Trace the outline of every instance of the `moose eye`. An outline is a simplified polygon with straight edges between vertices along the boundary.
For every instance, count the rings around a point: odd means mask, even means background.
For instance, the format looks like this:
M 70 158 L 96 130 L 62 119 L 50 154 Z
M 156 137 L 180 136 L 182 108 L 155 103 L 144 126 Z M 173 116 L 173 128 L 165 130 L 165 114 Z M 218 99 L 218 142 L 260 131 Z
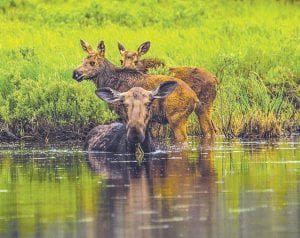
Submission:
M 95 64 L 95 61 L 91 61 L 90 64 L 92 66 L 96 65 Z

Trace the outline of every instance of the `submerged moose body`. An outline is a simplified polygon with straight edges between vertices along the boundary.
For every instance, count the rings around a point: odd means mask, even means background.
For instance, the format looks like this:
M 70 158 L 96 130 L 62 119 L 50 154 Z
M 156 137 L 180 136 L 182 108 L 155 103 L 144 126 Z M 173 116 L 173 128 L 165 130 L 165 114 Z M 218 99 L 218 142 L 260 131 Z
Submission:
M 115 152 L 122 153 L 129 152 L 129 153 L 134 151 L 134 144 L 129 144 L 126 135 L 126 128 L 125 124 L 116 122 L 117 123 L 112 123 L 108 125 L 101 125 L 97 126 L 91 130 L 88 134 L 86 138 L 85 147 L 88 151 L 96 151 L 111 152 Z
M 123 93 L 133 87 L 141 87 L 147 90 L 150 90 L 158 86 L 160 83 L 172 80 L 177 82 L 177 88 L 166 99 L 160 100 L 153 103 L 151 120 L 164 124 L 169 123 L 170 127 L 174 133 L 177 142 L 186 142 L 187 138 L 187 121 L 189 116 L 195 109 L 200 102 L 195 93 L 186 83 L 179 79 L 170 76 L 158 75 L 150 75 L 144 74 L 136 70 L 119 68 L 115 66 L 106 59 L 104 57 L 104 50 L 105 48 L 102 40 L 98 46 L 98 50 L 94 51 L 89 44 L 81 40 L 82 47 L 88 54 L 81 65 L 74 70 L 73 74 L 73 78 L 80 82 L 83 80 L 92 80 L 95 84 L 97 88 L 106 87 L 110 87 Z M 123 120 L 122 111 L 119 110 L 118 102 L 110 106 Z
M 124 153 L 134 153 L 138 144 L 139 144 L 143 151 L 147 153 L 148 152 L 154 151 L 154 147 L 152 143 L 152 139 L 149 132 L 149 126 L 148 126 L 151 116 L 151 111 L 154 100 L 161 100 L 169 95 L 176 87 L 177 83 L 174 81 L 167 81 L 162 83 L 155 89 L 151 91 L 146 90 L 140 87 L 136 87 L 132 88 L 126 92 L 121 93 L 108 87 L 96 89 L 96 95 L 102 99 L 109 103 L 119 102 L 119 109 L 124 116 L 124 123 L 113 123 L 109 125 L 100 125 L 92 129 L 89 133 L 86 139 L 86 149 L 89 151 L 100 151 Z
M 215 100 L 217 92 L 218 79 L 213 75 L 205 69 L 193 67 L 178 67 L 174 68 L 170 68 L 169 71 L 170 75 L 180 79 L 187 83 L 196 93 L 200 102 L 197 106 L 195 110 L 196 114 L 197 114 L 201 130 L 204 136 L 213 136 L 216 130 L 212 120 L 213 101 Z M 141 56 L 145 54 L 149 50 L 150 46 L 150 42 L 148 41 L 142 44 L 141 44 L 137 51 L 130 51 L 126 50 L 124 46 L 120 43 L 118 43 L 118 47 L 122 58 L 121 61 L 122 67 L 130 69 L 135 69 L 143 73 L 147 73 L 149 69 L 165 66 L 164 62 L 163 62 L 158 59 L 140 59 Z

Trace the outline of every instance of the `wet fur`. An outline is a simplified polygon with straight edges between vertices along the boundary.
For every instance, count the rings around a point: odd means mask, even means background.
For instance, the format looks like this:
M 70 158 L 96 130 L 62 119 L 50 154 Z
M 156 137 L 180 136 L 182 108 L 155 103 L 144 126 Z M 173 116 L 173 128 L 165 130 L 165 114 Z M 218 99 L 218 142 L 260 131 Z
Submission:
M 100 125 L 92 129 L 88 134 L 86 138 L 85 147 L 86 150 L 91 151 L 116 152 L 114 153 L 135 153 L 136 146 L 128 141 L 126 135 L 126 126 L 122 123 L 112 123 L 108 125 Z M 154 151 L 154 148 L 150 134 L 146 129 L 145 139 L 141 146 L 144 152 L 147 153 Z

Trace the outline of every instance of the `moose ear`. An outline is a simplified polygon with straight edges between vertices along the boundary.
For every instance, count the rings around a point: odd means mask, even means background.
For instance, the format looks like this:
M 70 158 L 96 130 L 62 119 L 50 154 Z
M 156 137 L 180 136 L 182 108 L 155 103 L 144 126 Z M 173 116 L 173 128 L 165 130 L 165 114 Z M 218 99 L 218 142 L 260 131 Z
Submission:
M 114 90 L 108 87 L 102 87 L 104 88 L 100 88 L 95 91 L 96 95 L 103 100 L 109 103 L 117 102 L 117 101 L 121 100 L 122 97 L 120 92 Z
M 156 88 L 156 89 L 152 91 L 152 94 L 153 98 L 158 99 L 167 97 L 169 94 L 173 92 L 173 91 L 176 87 L 177 86 L 177 82 L 175 81 L 167 81 L 162 83 Z
M 147 53 L 150 47 L 150 41 L 149 41 L 142 43 L 139 47 L 137 51 L 139 56 L 143 55 L 143 54 Z
M 81 47 L 82 45 L 83 50 L 89 54 L 96 52 L 92 49 L 92 48 L 88 43 L 81 39 L 80 41 Z
M 119 42 L 118 43 L 118 48 L 121 55 L 123 55 L 125 52 L 126 51 L 124 46 Z
M 105 45 L 103 40 L 101 40 L 98 45 L 97 50 L 98 48 L 98 52 L 99 52 L 101 57 L 105 57 Z

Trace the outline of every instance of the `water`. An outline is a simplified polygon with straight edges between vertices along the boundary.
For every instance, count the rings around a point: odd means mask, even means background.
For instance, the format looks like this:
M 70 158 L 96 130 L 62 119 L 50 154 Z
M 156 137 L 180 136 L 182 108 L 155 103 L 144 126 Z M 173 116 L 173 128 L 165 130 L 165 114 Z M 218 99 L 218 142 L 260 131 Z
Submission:
M 300 138 L 272 142 L 258 141 L 248 141 L 242 142 L 237 140 L 229 142 L 219 138 L 213 143 L 205 142 L 199 143 L 198 139 L 190 138 L 190 150 L 181 153 L 167 144 L 163 150 L 146 157 L 145 162 L 139 163 L 129 156 L 99 153 L 89 154 L 83 151 L 80 145 L 58 144 L 42 146 L 34 145 L 0 145 L 0 237 L 146 237 L 164 238 L 182 237 L 300 237 Z

